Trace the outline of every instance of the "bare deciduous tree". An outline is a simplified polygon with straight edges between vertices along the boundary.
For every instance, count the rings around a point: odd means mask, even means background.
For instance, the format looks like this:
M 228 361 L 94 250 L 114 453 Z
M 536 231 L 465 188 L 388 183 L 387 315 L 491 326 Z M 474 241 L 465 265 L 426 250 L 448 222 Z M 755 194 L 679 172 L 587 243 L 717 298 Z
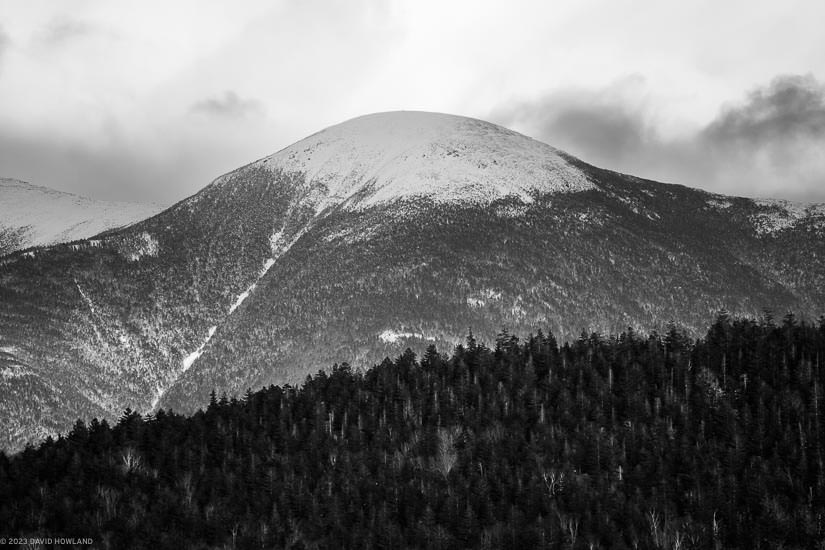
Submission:
M 436 458 L 436 468 L 446 479 L 457 462 L 457 454 L 454 446 L 456 435 L 455 430 L 440 428 L 438 431 L 438 448 Z
M 131 447 L 127 447 L 123 452 L 121 457 L 122 459 L 122 468 L 125 473 L 136 473 L 141 471 L 143 467 L 140 455 Z

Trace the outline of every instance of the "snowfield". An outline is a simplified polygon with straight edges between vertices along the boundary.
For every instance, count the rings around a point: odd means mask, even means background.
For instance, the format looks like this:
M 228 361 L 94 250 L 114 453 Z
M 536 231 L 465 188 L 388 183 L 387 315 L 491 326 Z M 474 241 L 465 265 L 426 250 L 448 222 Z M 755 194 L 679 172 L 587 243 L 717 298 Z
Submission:
M 149 217 L 160 211 L 160 206 L 119 202 L 99 201 L 34 185 L 17 180 L 0 178 L 0 229 L 23 229 L 24 236 L 22 248 L 33 246 L 41 246 L 87 238 L 109 229 L 131 224 Z
M 257 162 L 273 170 L 304 174 L 311 189 L 324 188 L 326 192 L 311 198 L 316 210 L 340 204 L 353 208 L 362 208 L 402 198 L 427 197 L 437 202 L 465 202 L 488 203 L 503 197 L 514 196 L 529 204 L 536 192 L 543 194 L 582 191 L 595 187 L 584 174 L 564 159 L 557 149 L 518 133 L 487 122 L 453 115 L 421 112 L 391 112 L 362 116 L 323 130 Z

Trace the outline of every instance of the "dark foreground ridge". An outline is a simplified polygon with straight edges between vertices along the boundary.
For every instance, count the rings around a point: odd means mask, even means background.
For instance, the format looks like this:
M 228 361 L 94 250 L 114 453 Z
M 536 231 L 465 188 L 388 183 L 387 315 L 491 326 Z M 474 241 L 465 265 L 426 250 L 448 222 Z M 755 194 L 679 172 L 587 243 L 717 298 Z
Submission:
M 208 408 L 187 418 L 163 410 L 148 418 L 127 410 L 116 426 L 78 421 L 71 433 L 10 457 L 0 454 L 0 523 L 8 536 L 91 537 L 99 548 L 819 548 L 825 535 L 825 477 L 823 467 L 823 377 L 825 370 L 825 318 L 815 326 L 787 317 L 781 322 L 733 320 L 722 314 L 701 341 L 689 342 L 673 328 L 665 335 L 642 336 L 629 331 L 613 339 L 586 335 L 559 348 L 553 336 L 536 335 L 522 341 L 503 332 L 491 350 L 470 337 L 447 358 L 431 347 L 419 362 L 410 350 L 361 374 L 342 364 L 308 379 L 301 388 L 272 386 L 238 400 L 212 397 Z

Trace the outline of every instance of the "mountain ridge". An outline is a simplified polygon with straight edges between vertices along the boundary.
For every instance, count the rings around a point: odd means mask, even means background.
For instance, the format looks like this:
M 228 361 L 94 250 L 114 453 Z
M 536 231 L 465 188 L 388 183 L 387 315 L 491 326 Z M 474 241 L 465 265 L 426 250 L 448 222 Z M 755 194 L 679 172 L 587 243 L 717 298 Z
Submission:
M 156 214 L 161 207 L 146 204 L 97 200 L 11 178 L 0 178 L 0 256 L 22 249 L 86 239 L 102 232 L 131 224 Z

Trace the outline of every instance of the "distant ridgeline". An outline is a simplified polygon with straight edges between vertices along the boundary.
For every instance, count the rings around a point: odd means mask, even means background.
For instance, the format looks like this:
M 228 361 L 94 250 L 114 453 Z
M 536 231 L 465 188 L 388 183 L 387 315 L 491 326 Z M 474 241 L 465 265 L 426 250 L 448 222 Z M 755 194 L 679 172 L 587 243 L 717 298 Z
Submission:
M 470 337 L 448 357 L 431 347 L 419 361 L 410 350 L 363 373 L 342 365 L 308 378 L 302 387 L 269 387 L 238 400 L 213 397 L 207 409 L 187 418 L 163 410 L 148 418 L 127 410 L 116 426 L 78 421 L 71 433 L 9 457 L 0 453 L 0 536 L 90 536 L 100 548 L 736 548 L 821 548 L 825 535 L 825 473 L 823 464 L 825 364 L 825 318 L 816 325 L 801 323 L 789 315 L 781 322 L 732 319 L 722 313 L 703 339 L 691 342 L 674 329 L 647 337 L 629 331 L 617 337 L 586 336 L 560 347 L 552 336 L 540 334 L 522 340 L 503 332 L 491 350 Z

